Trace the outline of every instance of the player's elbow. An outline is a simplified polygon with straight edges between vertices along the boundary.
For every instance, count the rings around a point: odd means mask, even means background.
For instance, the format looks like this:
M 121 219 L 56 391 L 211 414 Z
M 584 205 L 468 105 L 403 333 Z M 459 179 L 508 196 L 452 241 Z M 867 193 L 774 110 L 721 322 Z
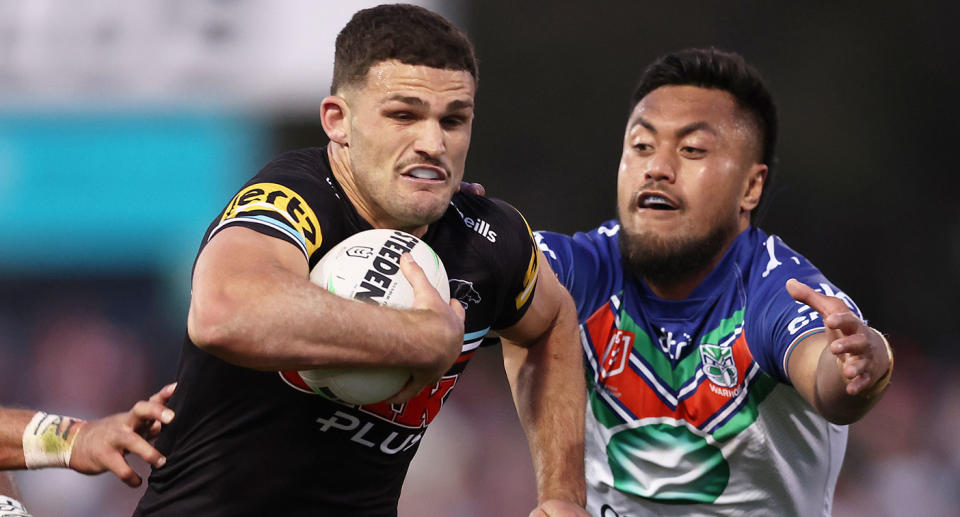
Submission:
M 860 420 L 869 410 L 873 406 L 874 401 L 860 397 L 841 394 L 832 398 L 825 396 L 818 391 L 814 402 L 814 406 L 816 410 L 823 418 L 832 423 L 838 425 L 850 425 Z
M 863 415 L 863 413 L 858 413 L 854 412 L 822 408 L 818 410 L 822 417 L 831 423 L 838 425 L 849 425 L 854 423 L 860 419 Z
M 192 342 L 200 348 L 219 357 L 229 356 L 238 344 L 243 331 L 239 326 L 239 322 L 236 316 L 238 312 L 234 303 L 222 296 L 202 295 L 198 296 L 195 292 L 188 314 L 187 331 Z

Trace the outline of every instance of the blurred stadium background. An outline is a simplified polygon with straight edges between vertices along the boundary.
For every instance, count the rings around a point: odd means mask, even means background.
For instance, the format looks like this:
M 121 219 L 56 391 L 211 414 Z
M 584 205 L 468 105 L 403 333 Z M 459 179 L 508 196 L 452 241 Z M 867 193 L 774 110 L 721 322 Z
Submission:
M 643 66 L 663 52 L 689 46 L 716 46 L 741 52 L 763 72 L 779 103 L 782 129 L 772 202 L 761 225 L 806 255 L 859 303 L 874 325 L 891 333 L 899 365 L 891 391 L 871 415 L 854 426 L 833 512 L 838 516 L 954 515 L 960 503 L 960 363 L 950 322 L 960 311 L 960 208 L 955 160 L 958 121 L 957 4 L 831 2 L 812 6 L 761 2 L 551 2 L 536 7 L 506 0 L 422 2 L 467 29 L 481 58 L 481 87 L 467 177 L 520 208 L 534 227 L 569 232 L 590 228 L 614 214 L 615 175 L 630 91 Z M 335 34 L 355 10 L 378 2 L 267 0 L 0 0 L 0 404 L 35 407 L 90 418 L 122 410 L 174 377 L 188 302 L 190 265 L 206 225 L 245 180 L 279 150 L 325 143 L 317 118 L 320 100 L 328 91 Z M 431 428 L 405 486 L 400 515 L 461 516 L 526 515 L 536 499 L 527 451 L 494 348 L 478 355 L 456 393 Z M 71 472 L 42 471 L 17 474 L 29 508 L 39 516 L 126 516 L 140 495 L 110 476 L 87 478 Z

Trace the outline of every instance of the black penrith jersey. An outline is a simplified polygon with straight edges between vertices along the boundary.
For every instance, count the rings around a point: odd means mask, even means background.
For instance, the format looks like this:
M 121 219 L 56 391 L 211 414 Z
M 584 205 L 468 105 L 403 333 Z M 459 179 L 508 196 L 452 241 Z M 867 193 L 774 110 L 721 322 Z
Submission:
M 423 238 L 442 260 L 449 278 L 451 296 L 457 298 L 466 310 L 464 343 L 460 357 L 436 385 L 426 387 L 416 398 L 402 405 L 374 404 L 356 407 L 315 394 L 291 376 L 236 367 L 200 349 L 187 336 L 182 349 L 177 378 L 179 384 L 169 404 L 177 416 L 159 435 L 156 448 L 168 458 L 165 467 L 154 469 L 135 516 L 333 515 L 337 516 L 394 515 L 405 474 L 427 427 L 449 396 L 487 331 L 518 323 L 533 298 L 538 268 L 537 247 L 521 214 L 502 201 L 458 193 L 441 219 L 430 225 Z M 237 224 L 286 241 L 300 248 L 312 268 L 327 251 L 348 236 L 372 227 L 356 211 L 330 171 L 326 148 L 313 148 L 282 154 L 243 187 L 208 228 L 200 249 L 222 229 Z

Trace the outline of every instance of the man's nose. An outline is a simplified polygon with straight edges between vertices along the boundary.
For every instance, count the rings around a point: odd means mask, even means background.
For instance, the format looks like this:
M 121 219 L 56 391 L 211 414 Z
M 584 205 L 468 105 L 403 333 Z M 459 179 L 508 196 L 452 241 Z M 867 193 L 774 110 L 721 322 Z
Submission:
M 644 170 L 645 179 L 657 181 L 665 181 L 671 183 L 675 181 L 678 164 L 678 158 L 675 153 L 664 149 L 658 149 L 649 159 L 646 163 Z
M 445 151 L 445 132 L 438 121 L 425 121 L 421 126 L 414 145 L 414 151 L 433 157 L 441 156 Z

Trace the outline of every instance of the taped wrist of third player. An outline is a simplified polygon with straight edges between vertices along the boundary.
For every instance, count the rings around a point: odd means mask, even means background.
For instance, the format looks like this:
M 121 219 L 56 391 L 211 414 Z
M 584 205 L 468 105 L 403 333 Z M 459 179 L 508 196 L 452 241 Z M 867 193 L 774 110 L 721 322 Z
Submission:
M 0 517 L 30 517 L 29 513 L 21 502 L 9 496 L 0 495 Z
M 60 467 L 69 468 L 70 460 L 74 444 L 79 431 L 83 424 L 83 420 L 38 411 L 25 428 L 22 439 L 23 453 L 26 467 L 30 469 L 53 467 Z

